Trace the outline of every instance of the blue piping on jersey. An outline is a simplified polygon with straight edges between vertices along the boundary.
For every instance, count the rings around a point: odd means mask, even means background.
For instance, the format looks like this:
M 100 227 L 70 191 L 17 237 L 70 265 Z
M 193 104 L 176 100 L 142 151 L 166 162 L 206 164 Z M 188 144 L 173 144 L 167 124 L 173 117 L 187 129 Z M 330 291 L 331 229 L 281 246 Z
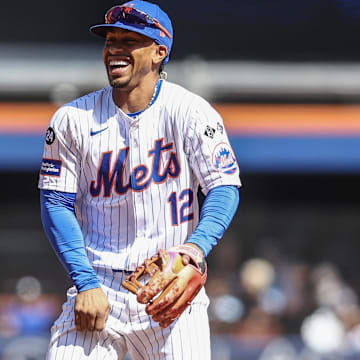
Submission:
M 41 217 L 46 234 L 57 255 L 73 282 L 79 292 L 95 288 L 100 287 L 100 283 L 93 268 L 92 267 L 87 256 L 85 249 L 83 236 L 75 214 L 74 205 L 76 194 L 49 190 L 40 190 L 41 213 Z
M 136 112 L 132 113 L 128 113 L 127 115 L 131 117 L 134 117 L 140 114 L 153 105 L 153 104 L 156 100 L 158 96 L 163 82 L 162 79 L 159 79 L 157 83 L 157 86 L 155 94 L 152 99 L 151 101 L 146 108 Z
M 228 185 L 224 185 L 213 188 L 209 191 L 206 197 L 201 210 L 199 223 L 187 242 L 197 245 L 207 257 L 213 246 L 217 245 L 218 240 L 221 239 L 225 231 L 228 227 L 238 207 L 240 199 L 239 190 L 236 186 Z

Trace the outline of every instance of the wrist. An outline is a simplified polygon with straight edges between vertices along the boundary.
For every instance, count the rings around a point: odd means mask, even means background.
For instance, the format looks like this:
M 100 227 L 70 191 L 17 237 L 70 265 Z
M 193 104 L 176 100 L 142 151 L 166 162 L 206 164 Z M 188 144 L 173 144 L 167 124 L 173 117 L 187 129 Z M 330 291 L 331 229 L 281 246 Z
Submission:
M 205 251 L 198 245 L 192 242 L 188 242 L 190 241 L 183 243 L 184 246 L 189 246 L 193 248 L 199 252 L 204 259 L 205 257 Z
M 76 286 L 78 293 L 93 289 L 100 288 L 100 282 L 97 280 L 96 280 L 80 286 Z

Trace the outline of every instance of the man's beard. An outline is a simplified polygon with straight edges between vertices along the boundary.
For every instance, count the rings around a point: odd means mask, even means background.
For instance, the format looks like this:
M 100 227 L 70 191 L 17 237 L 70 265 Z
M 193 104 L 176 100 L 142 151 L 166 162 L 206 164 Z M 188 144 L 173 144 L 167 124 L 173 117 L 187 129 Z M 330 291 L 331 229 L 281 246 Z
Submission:
M 109 84 L 110 82 L 111 87 L 116 88 L 123 88 L 127 86 L 130 82 L 130 78 L 128 81 L 122 82 L 116 80 L 118 79 L 109 79 Z
M 108 73 L 108 80 L 111 87 L 116 88 L 122 88 L 127 87 L 131 80 L 131 77 L 128 79 L 127 80 L 115 78 L 112 79 Z

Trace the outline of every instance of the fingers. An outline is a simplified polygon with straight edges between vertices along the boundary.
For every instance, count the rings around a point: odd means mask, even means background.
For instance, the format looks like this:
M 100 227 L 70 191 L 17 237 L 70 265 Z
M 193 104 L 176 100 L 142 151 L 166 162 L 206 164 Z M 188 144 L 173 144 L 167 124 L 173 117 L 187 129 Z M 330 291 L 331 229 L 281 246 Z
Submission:
M 107 298 L 101 288 L 87 290 L 78 294 L 75 301 L 74 311 L 75 319 L 75 325 L 78 331 L 83 331 L 87 330 L 90 331 L 102 331 L 105 327 L 107 318 L 110 311 L 110 306 L 108 302 Z
M 82 324 L 82 321 L 80 313 L 78 313 L 75 309 L 75 325 L 77 330 L 81 331 L 85 330 L 85 329 Z
M 75 321 L 76 329 L 80 331 L 84 331 L 86 330 L 93 331 L 95 323 L 96 315 L 93 311 L 89 310 L 82 309 L 81 307 L 77 307 L 76 309 L 75 307 Z
M 106 313 L 101 313 L 97 314 L 96 318 L 94 322 L 94 330 L 98 331 L 102 331 L 105 327 L 107 318 L 110 310 L 110 306 L 105 312 Z
M 101 331 L 105 328 L 106 322 L 109 312 L 109 311 L 95 313 L 93 312 L 86 312 L 86 313 L 80 310 L 81 311 L 75 311 L 75 321 L 76 329 L 80 331 L 86 331 L 84 330 L 92 331 L 96 330 L 97 331 Z
M 108 316 L 108 312 L 102 313 L 93 313 L 89 312 L 87 313 L 81 312 L 77 312 L 79 313 L 75 313 L 75 321 L 76 329 L 80 331 L 86 331 L 84 330 L 92 331 L 96 330 L 97 331 L 101 331 L 105 328 L 106 322 Z
M 81 310 L 75 310 L 75 321 L 76 329 L 80 331 L 90 330 L 91 325 L 88 326 L 88 320 L 89 318 L 90 322 L 91 324 L 91 319 L 90 321 L 91 316 L 91 315 L 86 314 Z

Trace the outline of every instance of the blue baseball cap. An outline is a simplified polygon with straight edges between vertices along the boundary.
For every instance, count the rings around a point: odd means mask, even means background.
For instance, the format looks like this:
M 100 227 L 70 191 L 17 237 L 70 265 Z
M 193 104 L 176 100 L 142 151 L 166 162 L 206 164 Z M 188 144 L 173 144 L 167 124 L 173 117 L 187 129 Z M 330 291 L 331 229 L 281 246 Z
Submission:
M 166 46 L 168 50 L 167 56 L 163 62 L 164 66 L 169 60 L 169 56 L 171 51 L 173 40 L 173 29 L 171 21 L 168 15 L 157 5 L 146 1 L 138 0 L 130 1 L 120 5 L 115 6 L 108 10 L 105 16 L 105 23 L 96 25 L 90 27 L 91 32 L 102 37 L 106 37 L 106 32 L 112 28 L 120 28 L 136 32 L 152 39 L 157 43 Z

